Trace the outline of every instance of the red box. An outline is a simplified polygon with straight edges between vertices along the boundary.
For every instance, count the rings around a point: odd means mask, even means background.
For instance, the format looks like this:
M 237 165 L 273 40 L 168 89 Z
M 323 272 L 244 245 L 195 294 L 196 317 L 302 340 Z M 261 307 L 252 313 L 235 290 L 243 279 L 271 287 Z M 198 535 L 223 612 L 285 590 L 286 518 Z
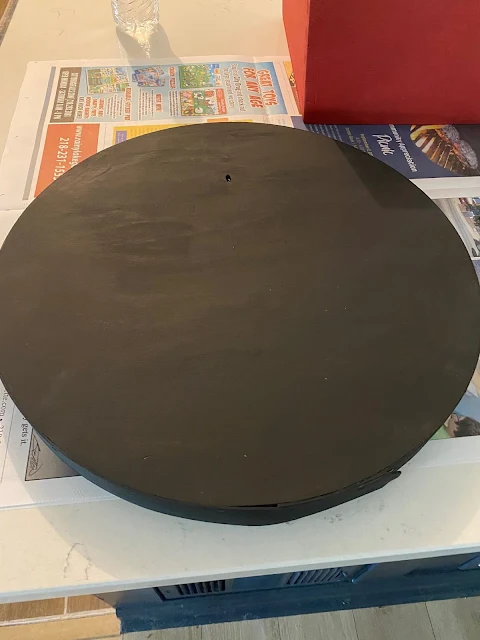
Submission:
M 391 123 L 406 124 L 418 122 L 453 123 L 480 123 L 480 69 L 479 65 L 480 3 L 476 0 L 301 0 L 283 0 L 284 22 L 304 120 L 308 123 Z

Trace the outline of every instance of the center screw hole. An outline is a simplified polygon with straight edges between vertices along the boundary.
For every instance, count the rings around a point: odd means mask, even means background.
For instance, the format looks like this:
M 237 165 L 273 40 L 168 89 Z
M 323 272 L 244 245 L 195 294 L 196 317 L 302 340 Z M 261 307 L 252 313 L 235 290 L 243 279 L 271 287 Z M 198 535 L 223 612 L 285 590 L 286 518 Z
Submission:
M 232 179 L 230 175 L 228 174 L 226 174 L 225 178 L 226 182 L 231 182 Z

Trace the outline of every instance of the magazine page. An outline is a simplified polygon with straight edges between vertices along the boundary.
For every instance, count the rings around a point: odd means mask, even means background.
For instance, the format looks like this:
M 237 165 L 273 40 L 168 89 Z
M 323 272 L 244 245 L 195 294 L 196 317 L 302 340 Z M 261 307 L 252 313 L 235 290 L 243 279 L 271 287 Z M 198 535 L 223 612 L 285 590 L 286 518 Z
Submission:
M 411 180 L 433 199 L 437 198 L 461 196 L 475 196 L 480 194 L 480 125 L 320 125 L 305 125 L 306 129 L 351 145 L 385 162 Z

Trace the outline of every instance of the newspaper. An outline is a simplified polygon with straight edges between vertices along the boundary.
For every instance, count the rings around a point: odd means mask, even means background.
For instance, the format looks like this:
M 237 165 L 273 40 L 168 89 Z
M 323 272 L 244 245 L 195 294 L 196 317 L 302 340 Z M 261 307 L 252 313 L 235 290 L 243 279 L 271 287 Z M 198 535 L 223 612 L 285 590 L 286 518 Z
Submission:
M 232 121 L 261 122 L 293 127 L 292 117 L 300 114 L 288 80 L 293 75 L 289 59 L 268 60 L 230 57 L 213 60 L 198 59 L 152 62 L 129 66 L 118 60 L 50 62 L 32 62 L 28 66 L 8 138 L 0 173 L 0 210 L 22 209 L 47 186 L 70 168 L 98 151 L 140 135 L 172 127 L 189 124 Z
M 457 126 L 449 125 L 305 125 L 300 116 L 292 66 L 288 58 L 240 58 L 232 56 L 213 59 L 197 58 L 141 62 L 127 66 L 124 60 L 33 62 L 28 65 L 0 168 L 0 244 L 24 209 L 40 192 L 69 169 L 96 152 L 134 137 L 175 126 L 231 121 L 260 122 L 305 129 L 348 143 L 382 160 L 403 173 L 435 200 L 454 225 L 471 256 L 480 279 L 480 172 L 476 163 L 477 139 L 480 159 L 480 125 Z M 112 499 L 112 495 L 79 476 L 50 450 L 21 413 L 0 382 L 0 509 Z M 480 368 L 455 411 L 434 437 L 438 439 L 480 434 Z M 471 446 L 452 449 L 452 461 L 480 461 L 480 439 L 474 438 Z

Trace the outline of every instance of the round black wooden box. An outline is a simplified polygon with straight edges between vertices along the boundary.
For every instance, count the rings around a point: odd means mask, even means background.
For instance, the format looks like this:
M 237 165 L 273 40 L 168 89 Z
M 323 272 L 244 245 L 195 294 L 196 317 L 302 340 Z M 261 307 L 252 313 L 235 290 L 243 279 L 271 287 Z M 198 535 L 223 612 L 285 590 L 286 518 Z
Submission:
M 433 202 L 401 175 L 368 155 L 320 136 L 277 126 L 238 123 L 182 127 L 141 137 L 105 150 L 78 165 L 44 191 L 24 212 L 0 250 L 1 337 L 0 376 L 22 412 L 54 450 L 75 469 L 100 486 L 138 504 L 172 514 L 227 523 L 258 524 L 281 522 L 333 506 L 386 484 L 442 424 L 461 397 L 473 373 L 479 351 L 480 321 L 478 284 L 468 255 L 452 226 Z

